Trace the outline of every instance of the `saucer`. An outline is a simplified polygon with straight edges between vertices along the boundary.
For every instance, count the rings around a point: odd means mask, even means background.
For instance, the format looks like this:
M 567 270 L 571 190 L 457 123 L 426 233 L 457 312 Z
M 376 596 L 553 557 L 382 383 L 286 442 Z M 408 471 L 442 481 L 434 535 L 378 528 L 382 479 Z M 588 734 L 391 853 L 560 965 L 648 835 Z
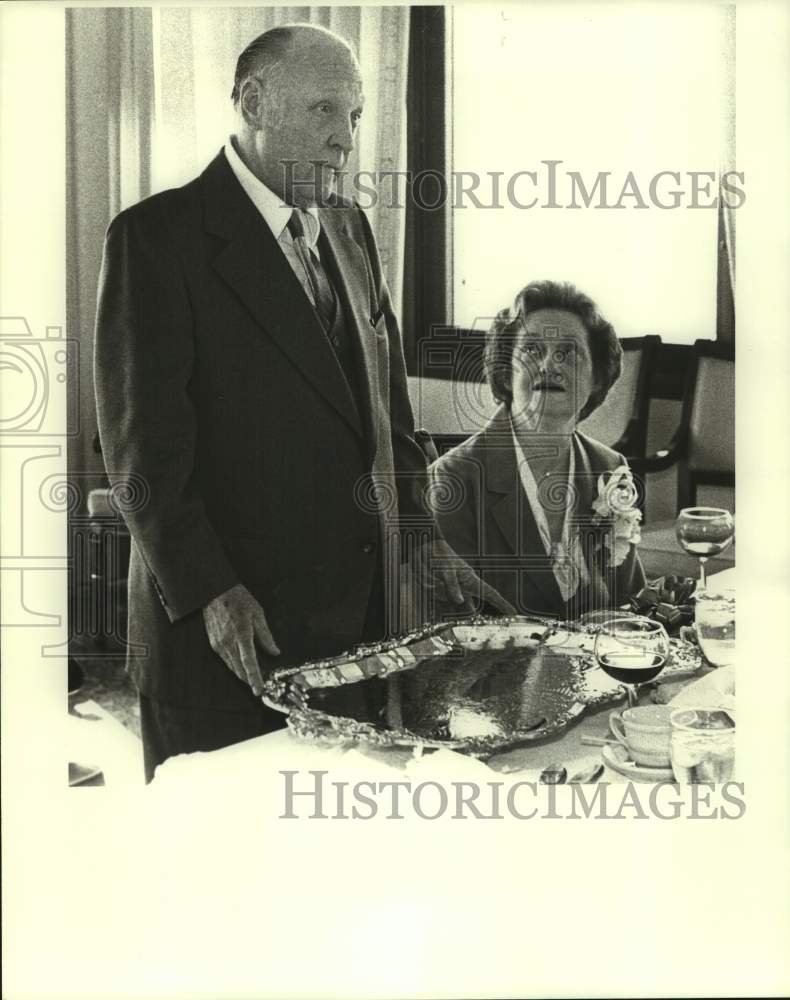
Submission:
M 659 782 L 675 782 L 675 777 L 671 767 L 654 767 L 636 764 L 628 755 L 627 749 L 619 744 L 608 744 L 602 747 L 602 757 L 605 764 L 613 770 L 625 776 L 634 781 L 638 781 L 654 783 Z

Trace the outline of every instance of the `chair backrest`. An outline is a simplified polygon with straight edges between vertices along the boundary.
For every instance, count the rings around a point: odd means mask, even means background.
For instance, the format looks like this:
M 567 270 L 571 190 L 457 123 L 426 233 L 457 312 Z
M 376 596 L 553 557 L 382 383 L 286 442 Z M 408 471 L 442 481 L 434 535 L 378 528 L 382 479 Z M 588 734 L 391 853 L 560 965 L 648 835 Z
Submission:
M 487 383 L 408 376 L 408 389 L 415 419 L 415 427 L 419 429 L 418 440 L 429 459 L 445 453 L 483 428 L 496 411 L 499 405 L 493 398 Z M 427 435 L 432 440 L 430 445 L 425 439 Z
M 735 433 L 734 416 L 735 372 L 734 359 L 702 355 L 698 359 L 695 390 L 689 425 L 689 467 L 703 474 L 713 471 L 735 472 Z
M 661 338 L 652 335 L 643 337 L 622 339 L 623 361 L 621 376 L 612 388 L 603 404 L 578 425 L 580 430 L 604 444 L 624 453 L 628 459 L 645 457 L 649 403 L 649 376 Z
M 430 433 L 425 428 L 417 428 L 415 431 L 415 440 L 422 450 L 429 465 L 440 457 L 440 453 Z
M 678 506 L 682 507 L 698 503 L 699 486 L 717 487 L 718 505 L 733 506 L 733 492 L 727 494 L 722 488 L 734 489 L 735 479 L 735 359 L 733 346 L 700 340 L 694 344 L 694 358 L 689 374 L 682 421 L 686 424 L 688 437 L 684 458 L 678 469 Z M 730 496 L 730 504 L 723 503 Z

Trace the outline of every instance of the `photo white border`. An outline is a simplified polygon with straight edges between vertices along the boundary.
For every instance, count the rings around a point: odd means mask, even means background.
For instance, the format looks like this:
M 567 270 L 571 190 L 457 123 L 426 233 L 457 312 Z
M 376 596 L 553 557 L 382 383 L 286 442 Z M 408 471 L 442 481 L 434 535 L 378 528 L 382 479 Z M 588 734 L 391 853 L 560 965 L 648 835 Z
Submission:
M 65 709 L 66 662 L 40 658 L 37 629 L 2 629 L 4 993 L 11 1000 L 24 997 L 503 996 L 778 996 L 790 993 L 788 843 L 790 782 L 788 632 L 788 484 L 790 262 L 788 193 L 790 112 L 790 6 L 760 0 L 737 4 L 737 167 L 746 173 L 747 204 L 738 212 L 737 363 L 739 650 L 739 771 L 746 785 L 747 814 L 739 822 L 483 823 L 377 825 L 304 823 L 283 828 L 264 796 L 245 829 L 235 809 L 222 816 L 223 788 L 194 789 L 174 804 L 150 790 L 68 789 L 57 742 Z M 0 9 L 1 315 L 26 315 L 36 335 L 48 324 L 65 324 L 65 126 L 63 9 L 60 5 L 13 3 Z M 63 612 L 62 628 L 47 630 L 65 640 L 65 572 L 56 569 L 30 596 L 35 605 Z M 3 476 L 5 499 L 17 485 Z

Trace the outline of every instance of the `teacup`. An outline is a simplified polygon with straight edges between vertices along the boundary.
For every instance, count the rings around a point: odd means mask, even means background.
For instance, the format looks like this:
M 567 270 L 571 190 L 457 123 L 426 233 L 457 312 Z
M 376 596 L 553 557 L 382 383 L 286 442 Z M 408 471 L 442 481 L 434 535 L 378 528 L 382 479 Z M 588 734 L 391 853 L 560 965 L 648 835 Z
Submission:
M 621 711 L 612 712 L 609 719 L 611 731 L 618 741 L 626 747 L 631 757 L 636 764 L 652 767 L 667 768 L 671 766 L 670 746 L 671 738 L 670 711 L 669 706 L 659 705 L 643 705 Z

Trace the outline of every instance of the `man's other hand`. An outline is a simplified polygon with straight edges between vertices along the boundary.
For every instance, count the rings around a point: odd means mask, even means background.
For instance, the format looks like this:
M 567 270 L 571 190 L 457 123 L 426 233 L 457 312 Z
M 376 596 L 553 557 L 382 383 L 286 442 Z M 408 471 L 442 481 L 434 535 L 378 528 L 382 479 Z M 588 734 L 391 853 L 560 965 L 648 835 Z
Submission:
M 272 636 L 262 607 L 242 584 L 238 584 L 213 599 L 202 611 L 210 645 L 237 677 L 249 685 L 256 696 L 262 694 L 263 680 L 255 648 L 255 639 L 269 656 L 279 656 L 280 652 Z

